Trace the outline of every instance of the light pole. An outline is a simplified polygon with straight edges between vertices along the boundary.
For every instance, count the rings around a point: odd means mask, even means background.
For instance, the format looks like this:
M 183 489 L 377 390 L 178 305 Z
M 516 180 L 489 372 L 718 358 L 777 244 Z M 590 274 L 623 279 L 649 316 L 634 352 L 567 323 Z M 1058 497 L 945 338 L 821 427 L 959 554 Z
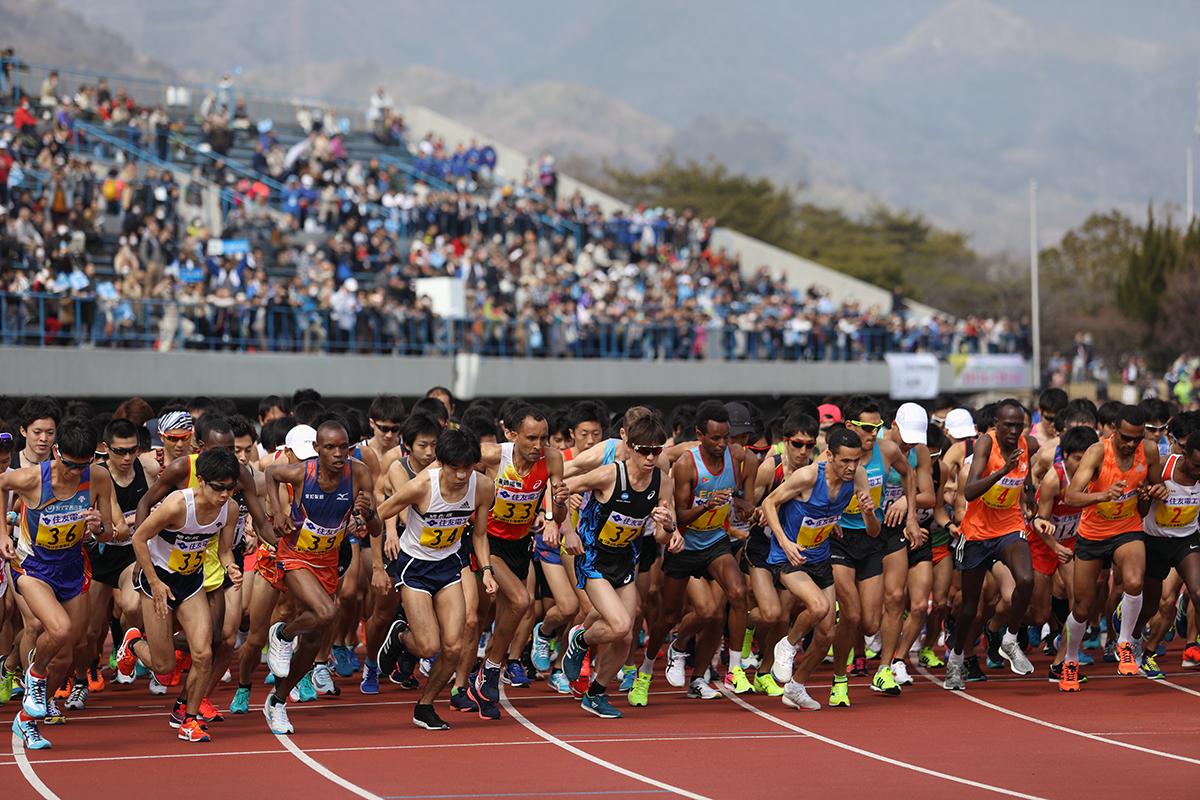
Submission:
M 1039 261 L 1037 227 L 1037 187 L 1036 180 L 1031 180 L 1029 188 L 1030 214 L 1030 270 L 1031 292 L 1031 325 L 1033 377 L 1035 392 L 1040 389 L 1041 375 L 1041 360 L 1039 278 Z

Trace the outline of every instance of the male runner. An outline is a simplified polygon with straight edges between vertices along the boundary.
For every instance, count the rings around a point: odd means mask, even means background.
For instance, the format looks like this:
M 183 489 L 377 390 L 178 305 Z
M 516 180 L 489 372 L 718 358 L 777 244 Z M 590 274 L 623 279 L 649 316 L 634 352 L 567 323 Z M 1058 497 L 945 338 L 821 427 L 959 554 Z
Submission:
M 276 562 L 298 613 L 290 621 L 273 624 L 268 633 L 268 663 L 276 678 L 274 689 L 262 707 L 270 730 L 277 735 L 294 732 L 286 712 L 286 698 L 293 687 L 309 672 L 323 643 L 329 640 L 337 611 L 334 599 L 338 586 L 338 553 L 353 514 L 357 528 L 377 537 L 383 528 L 376 513 L 370 472 L 364 463 L 351 459 L 349 438 L 343 423 L 329 419 L 317 428 L 316 444 L 317 458 L 296 464 L 276 464 L 267 469 L 268 494 L 275 497 L 284 485 L 290 486 L 294 498 L 290 515 L 278 514 L 273 518 L 277 537 Z
M 175 665 L 174 625 L 177 620 L 187 641 L 191 662 L 185 686 L 168 721 L 183 741 L 206 742 L 210 740 L 201 712 L 201 702 L 208 692 L 212 662 L 213 620 L 204 591 L 204 557 L 213 538 L 218 542 L 218 560 L 235 586 L 241 583 L 241 572 L 233 558 L 232 550 L 238 515 L 237 504 L 229 498 L 236 489 L 241 469 L 236 457 L 227 449 L 214 448 L 201 453 L 195 463 L 196 487 L 174 491 L 138 525 L 132 543 L 139 567 L 134 584 L 140 593 L 145 634 L 135 626 L 127 630 L 118 653 L 118 669 L 129 674 L 137 658 L 159 674 L 169 672 Z
M 481 457 L 479 444 L 469 433 L 451 429 L 440 434 L 436 446 L 437 467 L 428 467 L 401 485 L 378 509 L 384 519 L 406 508 L 407 516 L 391 572 L 404 609 L 402 621 L 390 630 L 382 650 L 394 646 L 416 658 L 436 658 L 413 714 L 413 724 L 428 730 L 445 730 L 449 727 L 437 714 L 432 704 L 447 685 L 460 659 L 462 647 L 469 645 L 463 638 L 466 610 L 462 588 L 461 560 L 458 555 L 465 532 L 478 523 L 478 516 L 492 505 L 494 483 L 480 478 L 474 467 Z M 489 564 L 490 558 L 488 536 L 471 537 L 478 563 Z M 482 579 L 485 590 L 490 596 L 498 590 L 490 570 L 484 569 Z
M 68 417 L 57 428 L 52 460 L 30 465 L 0 475 L 0 558 L 9 562 L 16 587 L 42 631 L 36 638 L 35 653 L 26 671 L 22 708 L 13 721 L 13 731 L 29 749 L 45 749 L 51 745 L 40 733 L 36 720 L 45 719 L 49 725 L 64 721 L 52 698 L 47 696 L 47 686 L 60 686 L 72 664 L 75 642 L 86 633 L 89 616 L 86 592 L 89 581 L 83 543 L 92 534 L 106 541 L 114 536 L 111 514 L 114 504 L 111 479 L 105 468 L 93 465 L 98 438 L 90 420 L 80 417 Z M 9 491 L 21 504 L 19 536 L 15 549 L 8 532 L 7 509 Z M 129 535 L 122 519 L 120 535 Z
M 647 525 L 654 524 L 669 552 L 679 552 L 684 542 L 675 525 L 670 492 L 665 491 L 664 475 L 656 465 L 668 435 L 660 416 L 652 414 L 636 420 L 625 430 L 626 442 L 635 455 L 625 461 L 615 462 L 568 481 L 567 485 L 572 493 L 591 492 L 587 503 L 581 508 L 578 528 L 567 531 L 563 546 L 574 555 L 578 586 L 586 592 L 594 609 L 581 624 L 572 628 L 562 665 L 568 681 L 578 680 L 589 647 L 597 647 L 597 666 L 581 706 L 601 718 L 618 718 L 622 715 L 607 698 L 607 681 L 617 672 L 630 650 L 638 603 L 636 583 L 638 554 Z
M 1067 489 L 1065 499 L 1068 505 L 1083 508 L 1075 550 L 1073 609 L 1067 620 L 1065 639 L 1067 650 L 1059 687 L 1061 691 L 1079 691 L 1078 653 L 1097 594 L 1097 578 L 1101 570 L 1110 565 L 1120 574 L 1123 595 L 1120 601 L 1120 629 L 1117 640 L 1118 675 L 1136 675 L 1138 670 L 1133 641 L 1141 636 L 1137 624 L 1143 603 L 1142 590 L 1146 564 L 1143 524 L 1138 508 L 1140 500 L 1166 500 L 1170 493 L 1164 484 L 1157 445 L 1145 439 L 1146 413 L 1138 407 L 1125 405 L 1118 415 L 1116 435 L 1091 446 L 1086 452 Z
M 21 423 L 19 429 L 20 434 L 25 442 L 25 447 L 14 455 L 11 465 L 12 469 L 43 463 L 50 460 L 58 426 L 63 417 L 58 403 L 47 397 L 32 397 L 24 403 L 18 414 Z

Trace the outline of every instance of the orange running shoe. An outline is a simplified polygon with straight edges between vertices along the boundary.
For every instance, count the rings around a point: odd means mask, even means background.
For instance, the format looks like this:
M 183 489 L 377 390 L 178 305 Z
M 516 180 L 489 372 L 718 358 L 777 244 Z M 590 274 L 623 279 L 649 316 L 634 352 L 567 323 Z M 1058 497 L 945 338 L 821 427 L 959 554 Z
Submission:
M 573 697 L 580 698 L 588 691 L 591 682 L 590 651 L 585 654 L 581 667 L 579 677 L 574 681 L 570 681 L 570 688 Z
M 143 638 L 140 629 L 131 626 L 125 633 L 117 652 L 117 672 L 131 680 L 134 678 L 137 660 L 132 644 Z
M 65 700 L 69 697 L 74 685 L 74 677 L 68 677 L 65 684 L 56 690 L 54 696 L 55 699 L 61 699 Z
M 1191 668 L 1200 667 L 1200 643 L 1192 642 L 1183 652 L 1181 666 L 1185 668 Z
M 160 676 L 160 682 L 167 686 L 172 687 L 178 686 L 181 681 L 182 671 L 190 666 L 190 655 L 177 650 L 175 667 L 169 674 L 165 676 Z
M 211 740 L 206 729 L 196 717 L 190 717 L 178 728 L 178 739 L 194 743 L 207 742 Z
M 224 719 L 218 708 L 214 705 L 208 697 L 203 697 L 199 707 L 199 715 L 204 723 L 222 722 Z
M 1119 642 L 1117 646 L 1118 668 L 1118 674 L 1122 675 L 1133 676 L 1138 674 L 1138 666 L 1134 655 L 1134 651 L 1130 642 Z
M 1062 666 L 1062 672 L 1058 683 L 1060 692 L 1076 692 L 1080 691 L 1079 675 L 1079 666 L 1077 661 L 1065 661 Z
M 102 692 L 106 687 L 106 681 L 98 666 L 91 666 L 87 672 L 87 678 L 89 693 L 95 693 Z

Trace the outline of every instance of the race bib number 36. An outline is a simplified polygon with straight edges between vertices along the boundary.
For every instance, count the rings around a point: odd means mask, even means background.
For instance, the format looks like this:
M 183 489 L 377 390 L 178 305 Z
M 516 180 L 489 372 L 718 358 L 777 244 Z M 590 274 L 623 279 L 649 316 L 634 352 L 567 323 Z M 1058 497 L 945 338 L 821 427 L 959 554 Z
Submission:
M 77 512 L 67 514 L 43 514 L 39 522 L 36 537 L 36 545 L 46 549 L 67 549 L 77 544 L 83 535 L 85 523 L 79 518 Z

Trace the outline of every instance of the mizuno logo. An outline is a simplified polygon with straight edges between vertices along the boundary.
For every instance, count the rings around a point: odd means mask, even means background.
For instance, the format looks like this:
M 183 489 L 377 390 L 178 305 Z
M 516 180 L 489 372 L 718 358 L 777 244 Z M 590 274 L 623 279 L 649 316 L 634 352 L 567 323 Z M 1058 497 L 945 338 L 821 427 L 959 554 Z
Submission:
M 336 499 L 336 500 L 341 501 L 346 501 L 350 499 L 349 493 L 338 493 Z

